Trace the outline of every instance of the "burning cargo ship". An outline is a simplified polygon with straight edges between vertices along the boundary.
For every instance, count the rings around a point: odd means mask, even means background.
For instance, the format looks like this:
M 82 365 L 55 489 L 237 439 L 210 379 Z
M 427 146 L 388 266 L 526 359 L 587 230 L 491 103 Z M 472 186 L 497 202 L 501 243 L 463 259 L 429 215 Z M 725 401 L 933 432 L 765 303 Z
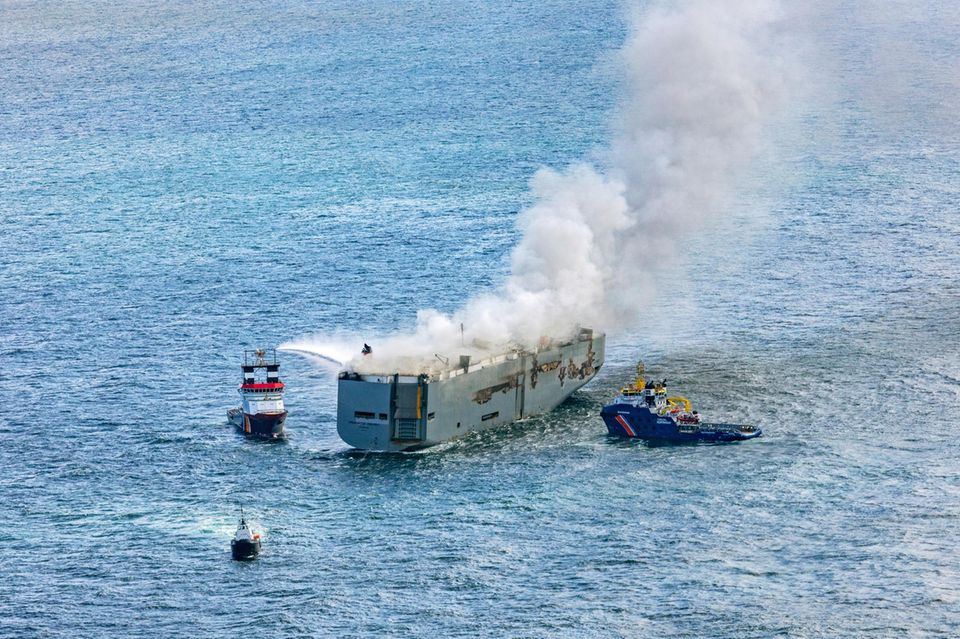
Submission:
M 438 356 L 430 363 L 421 362 L 407 370 L 383 370 L 375 372 L 344 371 L 339 374 L 337 421 L 338 435 L 348 444 L 359 449 L 386 452 L 410 451 L 435 445 L 475 431 L 485 430 L 550 411 L 594 377 L 604 362 L 605 335 L 581 328 L 575 338 L 565 341 L 543 340 L 535 350 L 515 349 L 479 358 L 463 355 L 455 364 Z M 362 367 L 365 371 L 376 363 Z

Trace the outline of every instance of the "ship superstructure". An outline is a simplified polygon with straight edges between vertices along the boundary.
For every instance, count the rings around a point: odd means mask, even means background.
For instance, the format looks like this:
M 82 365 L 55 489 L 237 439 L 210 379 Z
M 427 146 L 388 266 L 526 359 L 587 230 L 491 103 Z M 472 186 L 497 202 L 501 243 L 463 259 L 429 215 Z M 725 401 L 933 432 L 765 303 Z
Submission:
M 402 371 L 390 370 L 373 373 L 343 371 L 339 375 L 337 421 L 338 434 L 348 444 L 356 448 L 375 451 L 403 451 L 420 449 L 453 439 L 474 431 L 486 430 L 551 410 L 595 376 L 604 361 L 605 335 L 581 328 L 575 338 L 564 341 L 543 339 L 537 349 L 514 349 L 480 358 L 463 355 L 454 363 L 438 356 L 427 370 Z
M 243 378 L 238 390 L 242 401 L 241 406 L 227 411 L 228 419 L 247 435 L 274 439 L 282 436 L 287 415 L 283 400 L 284 385 L 279 378 L 279 365 L 275 349 L 244 350 L 244 360 L 241 366 Z

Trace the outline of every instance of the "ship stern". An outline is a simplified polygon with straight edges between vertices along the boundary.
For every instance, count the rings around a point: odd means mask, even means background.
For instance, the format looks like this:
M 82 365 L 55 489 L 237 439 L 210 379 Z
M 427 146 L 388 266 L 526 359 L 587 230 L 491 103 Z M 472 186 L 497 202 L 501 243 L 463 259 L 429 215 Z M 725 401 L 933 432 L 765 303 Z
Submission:
M 362 375 L 346 372 L 341 374 L 338 383 L 337 429 L 339 437 L 347 444 L 358 449 L 382 452 L 398 452 L 422 448 L 425 444 L 425 416 L 422 411 L 426 403 L 427 384 L 424 377 L 393 375 Z

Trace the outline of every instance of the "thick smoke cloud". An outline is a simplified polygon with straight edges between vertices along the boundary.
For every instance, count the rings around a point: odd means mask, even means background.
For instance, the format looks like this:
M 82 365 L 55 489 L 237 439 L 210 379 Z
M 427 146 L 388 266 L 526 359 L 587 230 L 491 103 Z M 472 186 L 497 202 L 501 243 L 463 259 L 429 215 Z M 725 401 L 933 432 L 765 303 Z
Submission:
M 632 20 L 629 37 L 620 54 L 624 99 L 616 113 L 607 167 L 602 171 L 584 164 L 558 171 L 543 168 L 530 181 L 536 202 L 518 216 L 520 239 L 511 256 L 511 274 L 500 289 L 468 300 L 460 311 L 450 316 L 429 310 L 419 312 L 415 331 L 378 341 L 378 362 L 397 356 L 433 358 L 434 352 L 450 356 L 464 351 L 462 343 L 496 347 L 508 344 L 534 345 L 541 336 L 567 337 L 581 325 L 609 331 L 634 324 L 655 294 L 655 273 L 674 253 L 677 241 L 700 229 L 721 213 L 738 175 L 757 148 L 765 122 L 782 101 L 784 67 L 775 45 L 780 6 L 771 0 L 692 0 L 649 7 Z M 310 350 L 309 341 L 294 346 Z

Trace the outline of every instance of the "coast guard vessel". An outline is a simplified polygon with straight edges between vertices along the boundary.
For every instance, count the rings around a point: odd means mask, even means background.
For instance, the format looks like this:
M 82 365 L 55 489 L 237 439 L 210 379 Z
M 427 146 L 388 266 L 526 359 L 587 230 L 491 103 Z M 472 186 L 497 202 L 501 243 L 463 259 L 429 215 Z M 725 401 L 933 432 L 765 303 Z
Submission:
M 284 385 L 279 378 L 279 365 L 275 349 L 260 349 L 251 351 L 244 351 L 244 361 L 241 366 L 243 378 L 238 390 L 242 400 L 241 406 L 227 411 L 228 420 L 245 434 L 250 436 L 273 439 L 281 437 L 284 433 L 284 424 L 288 413 L 284 407 L 283 397 Z
M 437 355 L 432 362 L 411 364 L 409 370 L 383 370 L 375 372 L 344 371 L 339 374 L 337 421 L 338 435 L 348 444 L 359 449 L 387 452 L 407 451 L 425 448 L 477 431 L 490 429 L 551 410 L 595 376 L 604 361 L 605 335 L 581 328 L 574 338 L 566 341 L 543 339 L 535 350 L 516 349 L 475 359 L 462 354 L 456 364 Z M 363 369 L 377 368 L 372 359 Z M 373 350 L 365 345 L 365 359 Z
M 637 366 L 637 375 L 633 385 L 622 389 L 612 403 L 602 408 L 601 415 L 611 435 L 662 441 L 681 442 L 709 441 L 714 442 L 739 441 L 758 437 L 763 433 L 760 428 L 750 425 L 703 423 L 698 412 L 691 409 L 691 401 L 681 396 L 667 397 L 666 380 L 658 382 L 645 380 L 643 362 L 639 362 Z

